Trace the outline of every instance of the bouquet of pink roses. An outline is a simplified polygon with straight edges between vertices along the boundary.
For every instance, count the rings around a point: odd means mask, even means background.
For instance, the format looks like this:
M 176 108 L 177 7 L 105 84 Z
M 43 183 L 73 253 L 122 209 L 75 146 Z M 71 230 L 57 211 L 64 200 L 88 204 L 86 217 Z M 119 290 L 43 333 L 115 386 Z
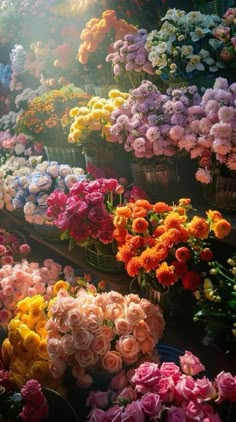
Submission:
M 124 373 L 118 378 L 113 378 L 109 391 L 105 392 L 91 392 L 88 398 L 87 403 L 92 409 L 87 420 L 90 422 L 94 421 L 98 422 L 106 420 L 113 421 L 121 421 L 140 422 L 151 421 L 180 422 L 195 421 L 210 422 L 231 421 L 235 420 L 236 386 L 236 377 L 229 373 L 222 371 L 211 381 L 205 375 L 197 377 L 197 375 L 205 370 L 199 359 L 190 352 L 186 350 L 184 355 L 179 357 L 179 366 L 173 362 L 164 362 L 160 365 L 152 362 L 141 363 L 133 372 Z

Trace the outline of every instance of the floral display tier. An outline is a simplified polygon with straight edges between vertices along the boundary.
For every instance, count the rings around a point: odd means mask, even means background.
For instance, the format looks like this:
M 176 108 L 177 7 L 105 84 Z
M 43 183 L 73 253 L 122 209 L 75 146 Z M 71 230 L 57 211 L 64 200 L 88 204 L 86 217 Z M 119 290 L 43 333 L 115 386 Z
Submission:
M 90 247 L 86 247 L 84 251 L 87 258 L 89 264 L 93 267 L 101 271 L 103 271 L 107 273 L 117 273 L 124 271 L 124 267 L 122 263 L 118 262 L 115 257 L 115 255 L 103 254 L 105 253 L 98 252 Z

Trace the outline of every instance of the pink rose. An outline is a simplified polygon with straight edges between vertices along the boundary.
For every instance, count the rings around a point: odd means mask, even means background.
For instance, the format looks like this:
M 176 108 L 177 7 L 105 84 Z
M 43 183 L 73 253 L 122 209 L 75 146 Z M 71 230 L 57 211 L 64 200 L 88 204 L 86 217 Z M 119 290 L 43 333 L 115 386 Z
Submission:
M 21 254 L 26 255 L 31 251 L 31 249 L 29 245 L 27 244 L 22 244 L 21 246 L 20 244 L 19 250 Z
M 213 399 L 217 396 L 217 394 L 216 390 L 211 382 L 205 377 L 201 378 L 203 379 L 197 379 L 195 383 L 195 387 L 194 390 L 196 395 L 196 399 L 198 398 L 202 400 L 202 399 L 206 400 L 210 398 Z
M 121 391 L 117 397 L 117 402 L 121 401 L 121 404 L 123 399 L 124 401 L 124 399 L 129 402 L 133 401 L 137 399 L 137 394 L 133 388 L 131 387 L 126 387 Z
M 159 395 L 154 393 L 146 393 L 141 399 L 141 403 L 142 409 L 145 415 L 149 418 L 158 417 L 161 411 L 162 407 L 162 403 Z
M 231 38 L 231 42 L 233 46 L 235 51 L 236 51 L 236 36 L 235 36 Z
M 77 330 L 72 330 L 72 334 L 74 342 L 74 347 L 77 349 L 81 349 L 85 350 L 89 349 L 89 347 L 93 339 L 93 335 L 87 330 L 83 328 L 81 328 Z
M 68 313 L 66 321 L 66 325 L 71 329 L 80 327 L 84 319 L 84 316 L 80 309 L 76 308 L 72 308 Z
M 88 396 L 87 400 L 86 401 L 86 406 L 93 408 L 93 407 L 97 407 L 101 409 L 103 409 L 107 408 L 110 403 L 111 399 L 111 392 L 109 391 L 105 392 L 99 391 L 91 391 Z
M 50 363 L 50 370 L 54 378 L 60 378 L 64 373 L 66 369 L 66 364 L 64 360 L 60 359 L 53 359 Z
M 177 407 L 173 406 L 168 409 L 166 422 L 186 422 L 186 414 L 184 409 Z
M 157 383 L 154 388 L 156 392 L 160 395 L 162 401 L 168 403 L 169 403 L 173 400 L 175 392 L 173 381 L 171 378 L 167 378 L 163 377 L 157 381 Z
M 110 383 L 110 389 L 116 391 L 121 391 L 126 385 L 127 387 L 128 382 L 125 370 L 122 370 L 121 372 L 116 375 L 112 377 L 112 379 Z
M 181 369 L 185 374 L 189 375 L 194 376 L 201 372 L 205 370 L 205 368 L 200 361 L 199 358 L 194 355 L 190 352 L 186 350 L 184 356 L 180 356 L 180 365 Z
M 150 387 L 151 388 L 155 386 L 155 385 L 162 375 L 160 369 L 159 369 L 157 364 L 150 362 L 145 362 L 135 369 L 135 373 L 132 378 L 131 382 L 136 385 L 137 391 L 148 391 Z
M 227 399 L 234 402 L 236 401 L 236 376 L 234 376 L 230 373 L 225 373 L 227 372 L 221 371 L 217 376 L 215 380 L 219 395 L 219 399 Z
M 232 8 L 228 8 L 224 15 L 223 16 L 223 21 L 227 24 L 232 24 L 233 21 L 236 17 L 236 9 Z
M 87 388 L 91 386 L 93 382 L 93 380 L 92 376 L 86 373 L 85 369 L 80 367 L 79 365 L 75 365 L 72 369 L 72 374 L 73 376 L 77 381 L 80 387 L 85 388 Z
M 168 377 L 172 378 L 175 383 L 180 379 L 181 373 L 179 368 L 175 363 L 171 362 L 165 362 L 160 366 L 160 370 L 162 374 L 166 377 Z
M 122 409 L 119 405 L 115 405 L 106 411 L 106 422 L 121 422 L 121 417 Z
M 187 418 L 190 418 L 191 421 L 203 421 L 204 417 L 204 405 L 202 405 L 196 401 L 194 400 L 188 402 L 185 408 L 185 410 Z
M 195 384 L 195 380 L 190 376 L 182 375 L 181 379 L 179 380 L 175 386 L 175 395 L 177 398 L 177 399 L 182 401 L 185 400 L 190 400 L 195 398 L 194 390 Z
M 100 334 L 97 335 L 95 334 L 94 338 L 91 344 L 95 353 L 99 355 L 103 355 L 110 350 L 111 346 L 110 341 L 104 336 Z
M 61 340 L 60 340 L 57 338 L 49 338 L 48 341 L 47 345 L 47 349 L 49 356 L 53 358 L 60 355 L 62 353 L 62 349 Z
M 124 422 L 144 422 L 145 420 L 145 416 L 142 409 L 141 401 L 137 400 L 127 405 L 122 414 L 121 415 L 121 421 Z
M 101 409 L 94 408 L 90 413 L 87 420 L 89 422 L 103 422 L 105 421 L 105 417 L 106 413 Z
M 63 351 L 65 354 L 66 355 L 72 355 L 74 352 L 75 351 L 74 346 L 73 338 L 71 334 L 66 334 L 62 337 L 61 338 L 61 344 Z
M 230 28 L 228 27 L 222 26 L 218 26 L 214 31 L 214 36 L 218 39 L 224 41 L 229 40 L 230 38 Z

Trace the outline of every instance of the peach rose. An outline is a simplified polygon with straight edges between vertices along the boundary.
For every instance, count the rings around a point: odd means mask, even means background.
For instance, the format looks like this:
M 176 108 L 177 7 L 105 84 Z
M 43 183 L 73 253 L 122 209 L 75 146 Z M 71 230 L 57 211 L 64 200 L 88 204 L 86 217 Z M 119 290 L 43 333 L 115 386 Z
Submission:
M 150 335 L 150 328 L 148 324 L 143 320 L 140 320 L 137 325 L 133 327 L 133 334 L 137 341 L 142 342 Z
M 60 359 L 53 359 L 50 363 L 50 370 L 54 378 L 60 378 L 64 373 L 66 368 L 66 364 L 64 360 Z
M 73 377 L 77 380 L 79 385 L 83 388 L 87 388 L 91 386 L 93 382 L 93 378 L 88 374 L 86 373 L 84 368 L 82 368 L 78 365 L 75 365 L 72 369 L 72 373 Z
M 95 317 L 96 316 L 91 315 L 87 317 L 85 317 L 84 328 L 85 328 L 91 332 L 94 333 L 98 331 L 102 324 L 102 320 Z
M 63 351 L 65 354 L 66 355 L 72 355 L 74 352 L 74 343 L 73 338 L 71 334 L 66 334 L 62 337 L 61 338 L 61 344 Z
M 139 351 L 139 346 L 137 340 L 131 335 L 124 335 L 126 336 L 121 336 L 117 342 L 116 343 L 116 350 L 120 352 L 123 357 L 127 359 L 133 359 L 133 357 L 137 355 Z
M 153 314 L 155 307 L 150 301 L 144 298 L 142 298 L 140 302 L 140 305 L 144 311 L 147 317 L 151 317 Z
M 89 331 L 84 328 L 81 328 L 77 330 L 72 330 L 72 334 L 74 342 L 74 347 L 77 349 L 81 350 L 85 350 L 89 349 L 89 347 L 93 339 L 93 335 Z
M 115 320 L 115 332 L 119 335 L 123 335 L 130 334 L 131 332 L 131 327 L 127 320 L 124 318 L 119 318 Z
M 61 340 L 57 338 L 49 338 L 47 348 L 49 356 L 52 357 L 58 356 L 62 353 L 62 349 Z
M 123 316 L 124 314 L 124 310 L 123 305 L 122 305 L 118 303 L 111 303 L 106 306 L 105 315 L 105 319 L 110 320 L 114 322 L 115 322 L 116 319 Z
M 150 335 L 147 337 L 141 342 L 139 344 L 140 349 L 143 354 L 148 354 L 152 352 L 155 345 L 155 341 L 153 337 L 153 336 Z
M 141 320 L 145 319 L 146 317 L 145 313 L 140 304 L 134 303 L 130 303 L 126 311 L 126 317 L 128 321 L 131 325 L 135 325 Z
M 98 335 L 95 335 L 91 345 L 96 354 L 101 355 L 103 355 L 110 350 L 111 344 L 110 346 L 110 341 L 104 336 L 100 334 L 96 334 Z
M 66 325 L 71 329 L 75 329 L 81 326 L 81 325 L 84 320 L 84 316 L 80 309 L 76 308 L 73 308 L 68 312 L 66 320 Z
M 75 355 L 75 359 L 78 364 L 82 367 L 91 367 L 95 366 L 98 361 L 99 358 L 97 354 L 92 350 L 88 349 L 89 350 L 79 350 Z
M 110 341 L 114 338 L 115 334 L 113 331 L 112 327 L 104 325 L 99 329 L 98 333 L 104 336 Z
M 122 367 L 122 360 L 121 355 L 119 352 L 115 351 L 108 351 L 102 358 L 101 362 L 104 369 L 110 372 L 115 372 L 119 371 Z

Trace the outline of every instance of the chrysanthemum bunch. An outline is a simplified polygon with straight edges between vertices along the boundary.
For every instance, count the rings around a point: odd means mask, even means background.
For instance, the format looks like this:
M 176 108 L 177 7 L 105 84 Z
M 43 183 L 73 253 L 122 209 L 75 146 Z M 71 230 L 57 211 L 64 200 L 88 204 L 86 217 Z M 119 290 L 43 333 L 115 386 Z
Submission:
M 79 288 L 73 298 L 70 294 L 59 295 L 49 303 L 49 319 L 46 325 L 48 334 L 47 351 L 50 358 L 50 367 L 55 379 L 64 375 L 66 369 L 70 368 L 73 376 L 81 386 L 86 388 L 93 383 L 93 377 L 102 372 L 113 374 L 119 372 L 122 368 L 133 364 L 145 356 L 150 358 L 153 354 L 155 345 L 162 335 L 164 326 L 163 316 L 158 305 L 154 305 L 146 299 L 141 299 L 138 295 L 130 294 L 124 296 L 118 292 L 112 291 L 105 293 L 89 292 L 83 288 Z
M 117 89 L 113 89 L 109 91 L 108 98 L 102 98 L 97 96 L 90 99 L 87 104 L 81 107 L 76 107 L 70 110 L 70 115 L 74 120 L 70 128 L 70 133 L 68 139 L 68 143 L 77 143 L 82 145 L 84 151 L 89 155 L 102 155 L 105 143 L 113 142 L 112 134 L 110 133 L 111 121 L 111 115 L 114 110 L 122 105 L 128 97 L 129 93 L 124 93 Z
M 121 206 L 116 207 L 113 223 L 115 227 L 113 234 L 114 239 L 118 242 L 117 260 L 124 262 L 127 273 L 132 277 L 136 278 L 143 289 L 151 285 L 154 289 L 162 291 L 173 285 L 180 279 L 184 289 L 196 290 L 201 283 L 200 264 L 212 260 L 213 254 L 206 242 L 213 233 L 218 239 L 227 236 L 231 229 L 230 223 L 217 211 L 208 210 L 206 218 L 194 214 L 191 205 L 191 200 L 183 198 L 175 206 L 160 202 L 151 205 L 147 200 L 141 200 Z
M 112 141 L 123 145 L 125 151 L 130 152 L 138 159 L 144 158 L 148 159 L 157 157 L 159 159 L 165 160 L 169 157 L 180 155 L 180 148 L 178 148 L 178 143 L 182 138 L 188 123 L 187 119 L 188 109 L 200 102 L 200 98 L 196 87 L 189 87 L 185 89 L 174 90 L 170 90 L 167 95 L 162 94 L 152 82 L 144 80 L 139 86 L 131 91 L 131 95 L 120 107 L 113 111 L 111 118 L 113 123 L 110 129 L 110 133 L 112 137 Z

